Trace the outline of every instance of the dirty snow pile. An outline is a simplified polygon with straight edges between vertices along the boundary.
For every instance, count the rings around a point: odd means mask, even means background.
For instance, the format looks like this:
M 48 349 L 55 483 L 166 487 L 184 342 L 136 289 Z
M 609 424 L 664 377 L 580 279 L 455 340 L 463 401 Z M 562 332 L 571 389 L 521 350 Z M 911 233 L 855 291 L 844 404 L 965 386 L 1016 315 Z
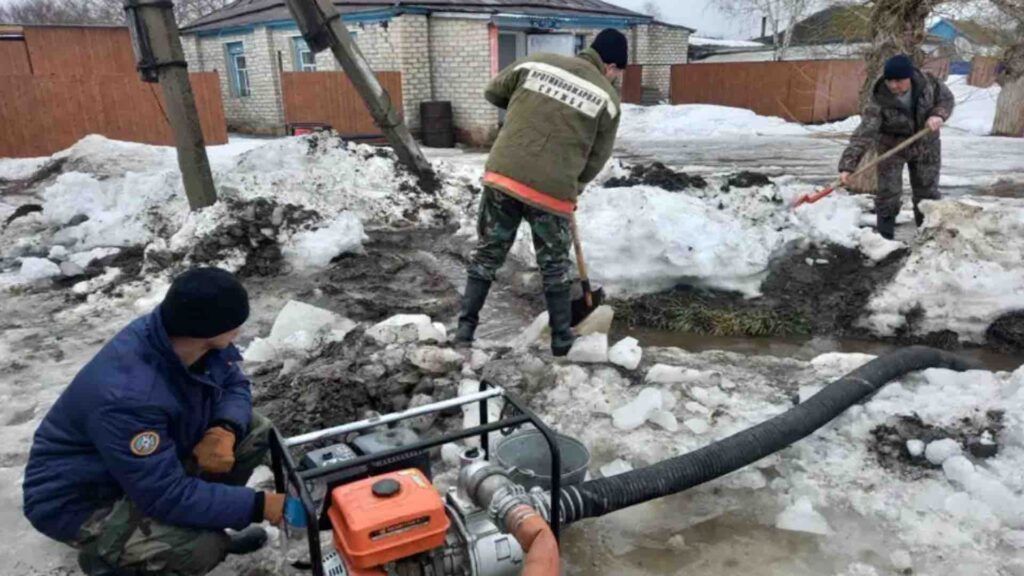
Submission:
M 686 138 L 732 137 L 739 136 L 778 136 L 805 135 L 809 132 L 801 125 L 788 122 L 781 118 L 761 116 L 750 110 L 723 106 L 700 104 L 645 106 L 623 104 L 622 109 L 623 114 L 617 139 L 618 145 L 628 145 L 632 142 L 645 142 Z
M 219 203 L 195 214 L 189 210 L 172 148 L 115 141 L 94 135 L 45 160 L 17 161 L 3 171 L 23 179 L 41 170 L 47 172 L 35 189 L 24 193 L 29 203 L 38 203 L 43 210 L 17 219 L 2 234 L 8 238 L 2 256 L 8 270 L 13 262 L 21 267 L 5 274 L 0 282 L 9 286 L 59 274 L 56 270 L 32 259 L 47 258 L 52 249 L 75 255 L 97 248 L 145 249 L 147 268 L 162 268 L 176 262 L 209 263 L 254 274 L 273 274 L 285 266 L 300 272 L 322 268 L 341 253 L 359 251 L 366 237 L 363 228 L 439 224 L 462 215 L 457 205 L 468 194 L 463 186 L 444 182 L 437 195 L 419 190 L 414 178 L 398 166 L 391 152 L 344 142 L 328 135 L 246 142 L 212 156 Z M 0 204 L 0 218 L 10 215 L 16 206 Z
M 975 197 L 970 199 L 921 203 L 926 219 L 912 253 L 905 265 L 890 283 L 874 295 L 867 308 L 868 315 L 862 322 L 877 334 L 889 335 L 905 325 L 908 312 L 919 306 L 925 311 L 916 328 L 922 333 L 948 329 L 956 332 L 965 340 L 984 343 L 985 331 L 996 318 L 1005 313 L 1024 309 L 1024 201 L 1019 199 Z
M 931 369 L 890 384 L 864 404 L 853 407 L 807 439 L 724 478 L 675 497 L 658 500 L 573 527 L 564 557 L 571 566 L 602 566 L 601 574 L 662 574 L 657 565 L 678 567 L 716 555 L 715 548 L 733 545 L 726 532 L 715 531 L 715 537 L 687 546 L 690 536 L 721 517 L 740 515 L 747 523 L 802 533 L 818 543 L 763 570 L 755 564 L 751 574 L 871 574 L 910 573 L 936 576 L 942 574 L 1021 574 L 1024 560 L 1024 369 L 1012 374 Z M 591 470 L 607 476 L 628 472 L 697 449 L 790 409 L 798 388 L 802 398 L 872 358 L 864 355 L 827 354 L 808 362 L 716 352 L 692 354 L 676 349 L 647 349 L 637 377 L 605 365 L 553 365 L 543 374 L 529 375 L 529 360 L 519 361 L 528 387 L 538 392 L 533 402 L 551 426 L 582 441 L 593 453 Z M 936 430 L 956 430 L 971 421 L 998 422 L 996 431 L 977 438 L 992 448 L 987 454 L 974 455 L 959 437 L 897 438 L 900 447 L 910 444 L 904 455 L 883 464 L 876 443 L 881 431 L 900 418 L 917 418 Z M 750 537 L 743 544 L 744 556 L 757 549 L 759 543 Z M 781 533 L 767 533 L 766 548 L 778 546 Z M 636 558 L 665 560 L 641 564 L 649 567 L 636 572 Z
M 879 261 L 903 244 L 886 241 L 870 230 L 859 227 L 865 199 L 837 192 L 819 202 L 791 210 L 790 203 L 800 194 L 813 192 L 815 188 L 786 176 L 766 185 L 722 189 L 727 177 L 712 177 L 705 188 L 690 188 L 676 192 L 649 185 L 612 187 L 608 184 L 592 186 L 581 196 L 578 218 L 591 276 L 616 294 L 654 293 L 684 282 L 698 286 L 738 291 L 751 296 L 758 295 L 772 258 L 803 242 L 833 243 L 852 248 L 860 247 L 867 256 Z

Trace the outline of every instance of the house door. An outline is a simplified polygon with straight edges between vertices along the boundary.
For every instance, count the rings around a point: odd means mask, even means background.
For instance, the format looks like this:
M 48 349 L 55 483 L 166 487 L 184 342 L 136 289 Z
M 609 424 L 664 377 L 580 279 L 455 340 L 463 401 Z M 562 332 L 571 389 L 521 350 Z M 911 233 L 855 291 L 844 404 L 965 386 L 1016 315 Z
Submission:
M 527 35 L 527 54 L 532 54 L 540 52 L 553 53 L 568 56 L 574 56 L 576 53 L 576 40 L 573 34 L 560 34 L 533 34 Z

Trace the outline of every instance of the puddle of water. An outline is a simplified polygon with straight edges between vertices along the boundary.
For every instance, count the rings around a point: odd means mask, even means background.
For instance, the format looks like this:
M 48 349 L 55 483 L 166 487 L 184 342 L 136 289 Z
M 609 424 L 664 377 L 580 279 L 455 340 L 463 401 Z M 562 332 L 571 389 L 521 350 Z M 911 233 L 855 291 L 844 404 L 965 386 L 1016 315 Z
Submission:
M 823 353 L 829 352 L 860 353 L 878 355 L 897 350 L 900 346 L 881 342 L 839 338 L 807 338 L 785 337 L 762 338 L 713 336 L 657 330 L 616 327 L 616 337 L 633 336 L 644 346 L 678 347 L 693 352 L 712 350 L 722 350 L 753 355 L 768 355 L 780 357 L 789 357 L 807 361 Z M 1004 354 L 982 349 L 966 349 L 957 353 L 981 362 L 987 369 L 994 371 L 1012 371 L 1024 364 L 1024 355 Z
M 566 574 L 573 576 L 589 575 L 598 576 L 608 575 L 649 576 L 699 574 L 703 576 L 819 576 L 835 573 L 841 562 L 821 549 L 818 536 L 781 530 L 762 524 L 740 512 L 728 512 L 677 532 L 666 526 L 659 527 L 667 530 L 659 535 L 621 534 L 622 525 L 613 516 L 568 528 L 561 543 Z M 672 515 L 671 510 L 661 510 L 660 514 Z

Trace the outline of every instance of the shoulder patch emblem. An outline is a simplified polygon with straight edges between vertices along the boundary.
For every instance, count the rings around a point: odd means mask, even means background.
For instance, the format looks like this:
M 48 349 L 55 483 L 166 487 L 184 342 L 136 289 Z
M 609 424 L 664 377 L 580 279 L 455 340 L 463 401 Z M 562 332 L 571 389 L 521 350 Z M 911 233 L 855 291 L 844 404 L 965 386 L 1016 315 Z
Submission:
M 160 436 L 154 431 L 146 431 L 138 434 L 133 437 L 130 443 L 130 449 L 133 454 L 137 456 L 148 456 L 156 451 L 160 443 Z

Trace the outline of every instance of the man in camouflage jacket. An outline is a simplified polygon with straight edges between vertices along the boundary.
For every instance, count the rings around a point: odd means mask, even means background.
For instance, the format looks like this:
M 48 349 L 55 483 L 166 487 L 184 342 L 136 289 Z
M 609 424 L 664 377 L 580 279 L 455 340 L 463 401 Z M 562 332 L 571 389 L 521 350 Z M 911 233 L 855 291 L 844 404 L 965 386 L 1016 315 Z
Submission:
M 862 113 L 861 124 L 854 133 L 839 163 L 840 179 L 847 185 L 850 174 L 855 171 L 863 156 L 871 148 L 876 147 L 880 156 L 926 126 L 933 132 L 878 165 L 878 189 L 875 203 L 878 233 L 891 240 L 895 232 L 895 222 L 901 206 L 903 168 L 906 163 L 909 169 L 916 225 L 920 226 L 924 220 L 917 204 L 923 199 L 939 199 L 938 185 L 941 163 L 941 145 L 939 130 L 953 112 L 954 98 L 950 90 L 941 80 L 915 67 L 906 55 L 896 55 L 886 62 L 883 77 L 877 80 Z

